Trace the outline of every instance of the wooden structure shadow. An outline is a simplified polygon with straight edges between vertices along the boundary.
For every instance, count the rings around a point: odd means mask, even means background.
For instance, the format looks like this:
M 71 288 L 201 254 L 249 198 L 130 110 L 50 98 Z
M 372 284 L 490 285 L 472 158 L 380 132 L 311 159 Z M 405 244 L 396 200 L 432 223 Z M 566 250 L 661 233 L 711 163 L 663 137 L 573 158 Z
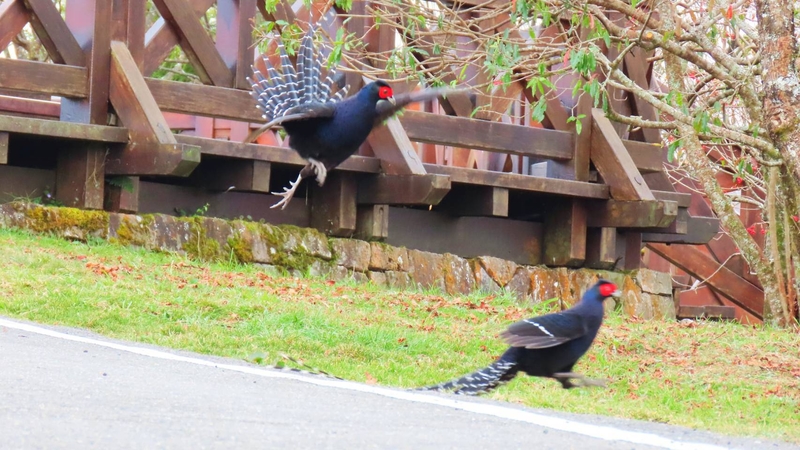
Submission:
M 538 94 L 525 87 L 524 74 L 510 88 L 511 96 L 457 95 L 406 113 L 375 130 L 359 153 L 332 172 L 323 190 L 312 185 L 283 212 L 267 209 L 276 199 L 268 193 L 280 188 L 303 162 L 276 134 L 268 133 L 253 145 L 240 142 L 262 120 L 248 91 L 247 77 L 254 60 L 253 24 L 266 19 L 307 27 L 306 18 L 324 12 L 324 28 L 333 36 L 339 26 L 362 35 L 369 48 L 378 51 L 390 50 L 395 41 L 391 27 L 367 34 L 372 24 L 357 12 L 366 10 L 367 2 L 354 1 L 353 17 L 316 3 L 314 12 L 285 0 L 269 13 L 263 0 L 151 0 L 161 18 L 147 28 L 143 0 L 69 0 L 64 20 L 52 0 L 2 0 L 0 7 L 0 51 L 30 22 L 53 63 L 0 58 L 0 192 L 7 198 L 54 189 L 57 200 L 69 206 L 131 212 L 191 211 L 208 204 L 208 213 L 224 217 L 248 216 L 273 222 L 312 226 L 336 236 L 356 236 L 431 251 L 451 252 L 464 256 L 492 255 L 531 265 L 637 269 L 643 244 L 705 244 L 718 230 L 716 218 L 691 212 L 692 195 L 676 191 L 665 175 L 660 137 L 647 130 L 632 132 L 614 125 L 584 97 L 574 99 L 549 91 L 546 118 L 542 125 L 508 119 L 509 108 L 524 111 Z M 177 44 L 188 58 L 202 84 L 157 79 L 151 76 Z M 648 84 L 646 53 L 633 51 L 624 62 L 629 75 L 642 85 Z M 613 105 L 618 111 L 654 115 L 647 105 L 632 98 Z M 215 5 L 218 25 L 212 38 L 198 18 Z M 462 163 L 442 162 L 443 151 L 465 156 Z M 581 115 L 582 133 L 576 134 L 569 107 Z M 347 82 L 357 88 L 364 80 L 356 74 L 347 74 Z M 481 113 L 471 117 L 479 103 Z

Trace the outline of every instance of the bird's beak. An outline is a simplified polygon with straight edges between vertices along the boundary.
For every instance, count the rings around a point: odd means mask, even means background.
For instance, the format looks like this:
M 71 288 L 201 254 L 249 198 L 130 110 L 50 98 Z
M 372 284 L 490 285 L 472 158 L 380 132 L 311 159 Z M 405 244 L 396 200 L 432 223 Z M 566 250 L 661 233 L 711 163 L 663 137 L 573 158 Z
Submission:
M 393 95 L 392 97 L 388 97 L 386 100 L 390 102 L 393 105 L 397 104 L 395 99 Z
M 613 297 L 620 297 L 622 295 L 622 291 L 620 289 L 616 289 L 611 295 Z

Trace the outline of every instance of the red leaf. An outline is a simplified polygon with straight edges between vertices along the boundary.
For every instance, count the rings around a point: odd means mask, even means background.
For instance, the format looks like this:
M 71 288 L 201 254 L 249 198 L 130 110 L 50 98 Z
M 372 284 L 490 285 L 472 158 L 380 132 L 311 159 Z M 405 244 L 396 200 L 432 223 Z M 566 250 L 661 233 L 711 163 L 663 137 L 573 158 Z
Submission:
M 755 227 L 755 225 L 751 225 L 751 226 L 747 228 L 747 232 L 752 236 L 755 236 L 756 232 Z
M 569 65 L 569 57 L 571 50 L 572 49 L 568 49 L 565 53 L 564 55 L 563 62 L 564 65 L 567 66 Z
M 795 222 L 800 222 L 800 216 L 797 215 L 793 215 L 792 218 Z
M 726 18 L 729 20 L 731 20 L 733 16 L 733 5 L 729 5 L 727 10 L 726 13 Z

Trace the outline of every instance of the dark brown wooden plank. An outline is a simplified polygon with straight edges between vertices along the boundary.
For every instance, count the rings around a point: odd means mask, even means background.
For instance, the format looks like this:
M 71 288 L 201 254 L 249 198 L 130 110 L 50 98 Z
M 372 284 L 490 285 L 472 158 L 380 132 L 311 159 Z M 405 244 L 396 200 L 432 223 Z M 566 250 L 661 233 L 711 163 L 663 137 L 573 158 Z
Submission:
M 192 176 L 199 186 L 214 191 L 226 191 L 230 190 L 252 192 L 270 192 L 269 186 L 271 171 L 271 166 L 269 162 L 257 160 L 239 159 L 224 159 L 216 158 L 208 161 L 204 158 L 202 163 Z
M 128 130 L 124 128 L 88 124 L 64 122 L 60 121 L 0 115 L 0 131 L 30 135 L 35 135 L 77 140 L 113 143 L 128 143 Z
M 512 154 L 564 160 L 572 159 L 573 136 L 569 133 L 539 128 L 493 122 L 410 111 L 406 111 L 400 118 L 410 139 L 414 141 L 493 151 Z
M 643 247 L 642 240 L 642 233 L 631 231 L 623 233 L 624 239 L 624 270 L 635 270 L 641 268 L 641 252 Z
M 197 18 L 192 8 L 186 0 L 152 0 L 161 15 L 170 25 L 179 37 L 181 47 L 204 83 L 224 87 L 232 87 L 234 78 L 232 71 L 227 66 L 215 47 L 214 43 Z
M 383 240 L 388 237 L 389 227 L 389 205 L 363 205 L 358 207 L 357 214 L 357 222 L 356 231 L 354 237 L 363 240 Z
M 692 319 L 697 319 L 705 317 L 706 309 L 705 311 L 706 306 L 684 305 L 680 305 L 677 312 L 677 319 L 683 319 L 687 318 Z
M 178 35 L 174 30 L 163 18 L 159 18 L 150 28 L 145 35 L 145 50 L 144 63 L 142 73 L 148 76 L 157 70 L 162 62 L 169 54 L 175 46 L 180 44 L 180 39 Z M 213 4 L 215 0 L 195 0 L 191 2 L 192 10 L 196 17 L 201 17 Z
M 106 183 L 104 201 L 104 209 L 111 212 L 130 213 L 137 213 L 139 208 L 140 181 L 140 177 L 106 177 Z
M 86 56 L 80 44 L 73 35 L 52 0 L 25 0 L 26 6 L 32 11 L 30 23 L 52 60 L 56 63 L 82 67 L 86 65 Z
M 683 234 L 688 233 L 688 221 L 690 216 L 686 208 L 679 208 L 677 216 L 671 223 L 656 226 L 656 227 L 645 230 L 649 233 Z
M 303 166 L 308 163 L 294 151 L 288 148 L 277 147 L 252 144 L 246 144 L 222 140 L 183 135 L 174 136 L 180 143 L 198 146 L 202 154 L 267 161 L 275 163 Z M 353 155 L 335 169 L 339 170 L 357 172 L 380 173 L 380 162 L 377 158 L 357 156 Z
M 0 95 L 0 112 L 15 114 L 38 118 L 58 118 L 60 114 L 60 102 L 41 100 L 28 98 Z
M 605 227 L 601 228 L 589 228 L 587 232 L 587 244 L 585 265 L 590 268 L 608 270 L 613 270 L 617 262 L 616 247 L 616 242 L 617 232 L 615 228 L 610 228 Z
M 190 214 L 208 204 L 206 216 L 233 219 L 250 216 L 254 221 L 264 221 L 271 224 L 288 224 L 304 227 L 309 227 L 309 209 L 302 197 L 295 197 L 285 210 L 269 208 L 276 202 L 277 197 L 261 193 L 241 192 L 215 192 L 198 189 L 194 186 L 158 183 L 149 181 L 140 181 L 139 213 L 160 213 L 174 215 L 180 210 Z
M 179 145 L 159 109 L 125 44 L 118 41 L 112 41 L 111 45 L 112 57 L 110 99 L 123 124 L 128 126 L 131 142 L 125 150 L 113 153 L 109 156 L 106 168 L 109 174 L 132 175 L 169 175 L 184 176 L 189 175 L 200 160 L 199 148 L 191 145 Z
M 654 189 L 666 192 L 675 191 L 672 183 L 668 177 L 665 172 L 654 172 L 650 173 L 643 173 L 642 176 L 650 189 Z
M 4 165 L 0 165 L 0 203 L 12 201 L 17 198 L 26 198 L 33 199 L 43 196 L 46 190 L 52 191 L 55 185 L 55 170 L 50 170 L 29 168 Z
M 650 63 L 646 60 L 653 55 L 653 50 L 649 51 L 636 47 L 624 56 L 625 65 L 624 70 L 631 80 L 640 86 L 646 89 L 650 89 L 650 83 L 647 76 Z M 658 120 L 658 115 L 654 107 L 638 96 L 632 96 L 636 109 L 635 114 L 640 116 L 647 120 Z M 641 132 L 647 142 L 657 143 L 661 141 L 660 132 L 658 129 L 650 128 L 642 128 Z
M 673 201 L 677 203 L 679 207 L 684 208 L 688 208 L 691 204 L 692 198 L 691 194 L 680 193 L 667 191 L 651 190 L 654 196 L 658 200 L 664 200 Z
M 662 227 L 671 223 L 676 219 L 678 212 L 677 202 L 665 201 L 627 201 L 609 200 L 600 202 L 586 202 L 588 217 L 587 222 L 589 227 L 638 228 Z
M 387 120 L 386 124 L 375 128 L 368 137 L 368 142 L 376 155 L 381 161 L 382 167 L 385 173 L 399 175 L 423 175 L 427 173 L 424 166 L 400 121 L 394 117 Z
M 0 88 L 18 91 L 23 91 L 77 98 L 86 98 L 88 94 L 87 83 L 88 72 L 85 68 L 29 61 L 0 58 L 0 71 L 3 75 L 0 79 Z
M 592 161 L 602 176 L 605 182 L 610 188 L 612 198 L 619 200 L 654 200 L 655 198 L 637 169 L 627 150 L 611 124 L 602 111 L 595 108 L 592 112 Z
M 71 145 L 68 151 L 59 152 L 57 162 L 56 173 L 55 198 L 66 206 L 76 207 L 84 209 L 103 209 L 104 167 L 104 159 L 107 147 L 101 143 L 82 143 Z
M 5 0 L 0 3 L 0 49 L 5 49 L 17 35 L 21 32 L 24 27 L 30 20 L 30 12 L 25 6 L 23 0 Z
M 249 90 L 250 86 L 246 79 L 252 73 L 251 68 L 253 61 L 253 30 L 252 23 L 256 9 L 256 0 L 217 0 L 216 46 L 223 60 L 234 75 L 234 87 Z
M 592 161 L 592 147 L 593 135 L 595 128 L 592 126 L 594 119 L 592 112 L 592 99 L 587 93 L 583 93 L 579 95 L 576 111 L 576 121 L 571 124 L 570 128 L 574 128 L 576 135 L 574 142 L 574 155 L 570 163 L 574 172 L 574 179 L 578 181 L 589 181 L 590 173 L 590 164 Z M 580 123 L 581 132 L 577 134 L 578 123 Z M 582 30 L 582 34 L 586 33 Z
M 501 218 L 483 217 L 455 217 L 445 213 L 400 207 L 390 207 L 389 235 L 385 242 L 391 245 L 438 253 L 451 253 L 466 258 L 481 256 L 493 256 L 515 262 L 519 264 L 534 265 L 541 264 L 542 226 L 538 223 Z M 491 239 L 481 239 L 480 236 L 491 236 Z
M 450 190 L 451 186 L 449 177 L 442 175 L 390 175 L 383 174 L 364 178 L 358 183 L 358 204 L 414 205 L 437 205 Z
M 736 308 L 732 306 L 718 305 L 706 305 L 705 308 L 705 317 L 714 319 L 725 320 L 734 320 L 736 313 Z
M 659 144 L 654 144 L 628 140 L 623 140 L 623 143 L 639 172 L 643 174 L 647 173 L 660 172 L 664 172 L 663 153 L 663 147 Z
M 315 183 L 311 183 L 311 201 L 310 216 L 311 226 L 326 234 L 334 236 L 350 236 L 356 231 L 357 213 L 357 181 L 353 175 L 340 171 L 335 171 L 328 174 L 325 185 L 321 187 Z
M 544 226 L 542 262 L 549 266 L 559 266 L 578 267 L 582 266 L 586 258 L 587 210 L 580 200 L 570 200 L 552 206 L 550 211 L 545 216 Z
M 428 173 L 449 175 L 452 183 L 460 183 L 487 186 L 491 186 L 524 191 L 546 193 L 569 197 L 604 199 L 608 199 L 608 187 L 605 185 L 550 178 L 545 178 L 508 173 L 488 171 L 430 164 L 423 164 Z
M 651 243 L 647 247 L 673 264 L 696 278 L 704 280 L 714 291 L 726 297 L 739 306 L 747 310 L 759 318 L 763 318 L 764 300 L 764 293 L 750 283 L 724 267 L 720 267 L 719 263 L 709 256 L 703 253 L 695 246 L 675 244 L 670 245 Z
M 9 133 L 5 132 L 0 132 L 0 164 L 8 164 L 9 144 Z
M 681 244 L 704 244 L 709 242 L 719 231 L 719 220 L 715 218 L 699 217 L 689 217 L 686 226 L 687 231 L 686 234 L 672 234 L 648 232 L 643 233 L 643 241 L 650 243 Z
M 264 121 L 253 99 L 248 91 L 226 88 L 168 81 L 147 78 L 146 82 L 159 107 L 164 111 L 244 121 L 264 123 Z
M 484 186 L 466 186 L 460 185 L 457 189 L 451 190 L 438 206 L 437 210 L 443 211 L 458 216 L 477 216 L 500 217 L 508 217 L 509 205 L 509 190 L 505 188 L 490 187 Z

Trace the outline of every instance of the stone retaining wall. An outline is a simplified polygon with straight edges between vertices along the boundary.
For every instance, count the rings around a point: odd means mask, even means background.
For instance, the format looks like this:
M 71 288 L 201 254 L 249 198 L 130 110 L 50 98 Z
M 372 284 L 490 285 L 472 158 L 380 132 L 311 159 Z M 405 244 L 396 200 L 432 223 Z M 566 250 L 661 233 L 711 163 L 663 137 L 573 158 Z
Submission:
M 627 314 L 647 319 L 655 318 L 674 319 L 675 314 L 669 274 L 642 269 L 630 273 L 520 265 L 494 257 L 463 258 L 450 254 L 438 254 L 352 239 L 330 238 L 313 229 L 204 217 L 176 217 L 159 214 L 138 216 L 14 202 L 0 205 L 0 226 L 13 227 L 57 235 L 65 238 L 83 241 L 94 237 L 125 245 L 139 246 L 152 250 L 174 252 L 209 261 L 232 260 L 260 265 L 266 270 L 277 273 L 306 274 L 342 279 L 346 277 L 401 288 L 415 287 L 436 288 L 451 294 L 465 294 L 475 290 L 493 293 L 506 290 L 527 301 L 539 302 L 558 297 L 566 308 L 578 300 L 583 291 L 600 277 L 613 281 L 623 290 L 622 307 Z M 617 306 L 612 302 L 607 302 L 610 308 Z

